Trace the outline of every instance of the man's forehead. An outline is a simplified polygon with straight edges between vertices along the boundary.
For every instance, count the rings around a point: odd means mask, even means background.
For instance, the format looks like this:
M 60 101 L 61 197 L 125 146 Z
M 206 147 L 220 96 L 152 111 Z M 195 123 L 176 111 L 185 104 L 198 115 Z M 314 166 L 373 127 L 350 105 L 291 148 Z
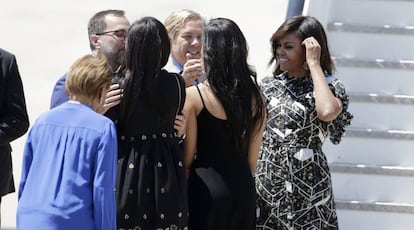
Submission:
M 201 33 L 202 31 L 202 22 L 199 20 L 189 20 L 191 21 L 187 21 L 180 30 L 181 33 L 190 33 L 194 32 Z
M 105 18 L 105 23 L 106 21 L 107 26 L 112 25 L 125 25 L 129 26 L 130 23 L 129 23 L 128 19 L 124 16 L 111 15 L 107 15 Z

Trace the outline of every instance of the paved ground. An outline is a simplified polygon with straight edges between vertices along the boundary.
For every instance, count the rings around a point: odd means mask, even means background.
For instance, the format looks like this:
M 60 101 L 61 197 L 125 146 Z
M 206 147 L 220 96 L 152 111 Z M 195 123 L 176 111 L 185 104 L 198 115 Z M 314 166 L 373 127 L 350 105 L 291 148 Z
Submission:
M 16 54 L 25 90 L 28 109 L 31 122 L 32 124 L 37 116 L 48 109 L 51 91 L 55 82 L 68 68 L 76 58 L 89 52 L 87 37 L 86 26 L 88 19 L 97 11 L 110 8 L 125 9 L 128 18 L 132 21 L 140 17 L 149 15 L 154 16 L 163 21 L 171 10 L 182 8 L 188 8 L 198 11 L 208 19 L 214 17 L 225 17 L 233 19 L 240 27 L 248 40 L 250 49 L 250 64 L 256 66 L 259 76 L 262 77 L 270 72 L 267 68 L 270 52 L 269 37 L 282 22 L 285 16 L 287 0 L 266 0 L 241 2 L 237 0 L 221 0 L 199 1 L 177 0 L 157 0 L 146 2 L 144 8 L 137 1 L 83 0 L 62 1 L 44 0 L 36 1 L 9 1 L 0 8 L 0 26 L 2 30 L 0 38 L 0 46 Z M 17 201 L 16 193 L 3 197 L 2 207 L 2 229 L 15 229 L 15 217 Z M 20 177 L 21 158 L 25 136 L 12 143 L 13 149 L 14 173 L 17 187 Z

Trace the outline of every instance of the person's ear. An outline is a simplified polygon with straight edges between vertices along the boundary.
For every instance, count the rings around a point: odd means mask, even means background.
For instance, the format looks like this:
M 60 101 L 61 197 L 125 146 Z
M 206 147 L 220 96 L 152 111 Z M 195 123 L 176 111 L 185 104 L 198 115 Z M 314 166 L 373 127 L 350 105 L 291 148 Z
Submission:
M 91 35 L 90 37 L 90 41 L 93 46 L 96 49 L 100 48 L 101 44 L 100 46 L 99 40 L 100 36 L 98 35 Z

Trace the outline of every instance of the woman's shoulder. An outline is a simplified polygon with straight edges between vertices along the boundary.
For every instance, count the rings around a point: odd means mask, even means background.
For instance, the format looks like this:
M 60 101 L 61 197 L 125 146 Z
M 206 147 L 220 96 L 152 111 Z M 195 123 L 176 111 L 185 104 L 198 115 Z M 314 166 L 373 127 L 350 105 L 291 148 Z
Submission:
M 275 86 L 280 84 L 286 77 L 283 75 L 275 75 L 271 74 L 273 75 L 268 75 L 262 78 L 260 82 L 259 81 L 259 85 L 262 90 L 264 89 L 271 88 L 275 87 Z
M 186 88 L 186 104 L 191 107 L 195 107 L 199 108 L 199 109 L 203 107 L 202 97 L 205 97 L 206 95 L 206 87 L 203 83 L 199 83 L 201 84 L 191 86 Z
M 197 84 L 199 85 L 194 85 L 186 88 L 186 92 L 187 98 L 192 99 L 200 97 L 199 95 L 200 93 L 198 92 L 203 90 L 203 88 L 202 84 Z
M 327 75 L 326 78 L 327 83 L 332 87 L 340 89 L 344 89 L 345 87 L 343 83 L 340 79 L 335 77 L 331 75 Z
M 162 69 L 159 75 L 160 78 L 162 78 L 162 80 L 172 82 L 176 82 L 178 80 L 181 84 L 181 85 L 185 84 L 183 77 L 178 73 L 170 72 L 164 69 Z
M 335 81 L 339 81 L 339 79 L 331 75 L 326 75 L 325 78 L 328 84 L 330 84 Z
M 288 76 L 286 72 L 282 72 L 284 73 L 276 74 L 272 74 L 274 73 L 267 75 L 261 79 L 261 83 L 269 83 L 279 81 L 286 80 L 287 76 Z
M 273 75 L 266 75 L 266 76 L 261 78 L 260 83 L 266 83 L 274 81 L 275 79 Z
M 163 77 L 179 77 L 177 76 L 181 77 L 182 76 L 178 73 L 172 72 L 170 72 L 165 69 L 161 69 L 160 73 L 159 75 Z

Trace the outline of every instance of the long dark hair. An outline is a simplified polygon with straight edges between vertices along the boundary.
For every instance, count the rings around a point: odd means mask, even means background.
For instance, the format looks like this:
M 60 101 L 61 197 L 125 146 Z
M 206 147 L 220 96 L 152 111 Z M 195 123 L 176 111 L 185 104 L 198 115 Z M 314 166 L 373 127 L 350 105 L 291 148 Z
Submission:
M 247 62 L 248 52 L 247 42 L 242 32 L 236 23 L 229 19 L 223 18 L 217 18 L 209 21 L 204 30 L 203 39 L 203 55 L 207 81 L 216 97 L 220 100 L 226 113 L 227 119 L 231 128 L 235 145 L 239 152 L 243 154 L 247 154 L 252 134 L 256 127 L 263 122 L 264 108 L 264 102 L 257 83 L 256 73 Z
M 288 34 L 292 33 L 299 37 L 302 40 L 312 36 L 317 40 L 320 45 L 321 49 L 320 63 L 323 70 L 327 75 L 332 75 L 335 69 L 334 61 L 332 61 L 328 46 L 328 42 L 326 34 L 324 29 L 320 22 L 316 18 L 309 16 L 294 16 L 283 23 L 276 31 L 272 36 L 270 40 L 272 48 L 272 57 L 269 63 L 270 66 L 274 62 L 276 62 L 276 66 L 273 73 L 277 75 L 283 72 L 280 68 L 279 61 L 277 55 L 277 49 L 280 44 L 281 39 Z
M 163 104 L 163 100 L 160 96 L 160 84 L 158 80 L 158 76 L 161 72 L 162 67 L 164 67 L 168 61 L 170 50 L 170 41 L 166 30 L 162 23 L 153 17 L 145 17 L 132 23 L 128 31 L 127 39 L 126 60 L 127 75 L 126 79 L 124 95 L 121 105 L 121 119 L 125 120 L 129 120 L 136 108 L 137 102 L 139 97 L 143 97 L 147 100 L 150 107 L 159 114 L 161 119 L 166 114 L 165 111 L 169 110 L 168 104 Z

